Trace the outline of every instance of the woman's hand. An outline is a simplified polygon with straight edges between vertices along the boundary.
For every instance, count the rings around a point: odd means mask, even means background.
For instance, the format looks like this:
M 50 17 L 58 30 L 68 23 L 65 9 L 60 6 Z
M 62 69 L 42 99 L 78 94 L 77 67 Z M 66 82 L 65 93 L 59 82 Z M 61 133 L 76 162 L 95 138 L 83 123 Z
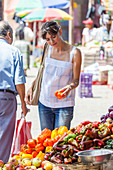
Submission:
M 58 93 L 60 93 L 60 97 L 57 99 L 62 99 L 66 98 L 71 90 L 71 86 L 69 85 L 68 85 L 63 88 L 58 90 Z
M 26 103 L 30 105 L 31 105 L 30 100 L 31 102 L 33 94 L 32 91 L 32 87 L 30 87 L 27 92 L 26 99 Z

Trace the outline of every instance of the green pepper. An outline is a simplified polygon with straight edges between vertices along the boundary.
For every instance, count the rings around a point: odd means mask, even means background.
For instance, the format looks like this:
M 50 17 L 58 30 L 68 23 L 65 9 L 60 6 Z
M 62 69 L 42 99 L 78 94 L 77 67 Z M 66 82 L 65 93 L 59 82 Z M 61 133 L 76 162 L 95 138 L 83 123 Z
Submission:
M 110 139 L 106 141 L 106 144 L 109 145 L 112 141 L 112 139 Z
M 112 146 L 111 145 L 107 145 L 107 149 L 112 149 Z
M 64 139 L 65 142 L 69 142 L 67 141 L 71 138 L 75 139 L 77 135 L 75 134 L 71 134 L 67 135 Z
M 78 147 L 78 143 L 74 138 L 70 138 L 68 141 L 68 143 L 69 143 L 77 147 Z

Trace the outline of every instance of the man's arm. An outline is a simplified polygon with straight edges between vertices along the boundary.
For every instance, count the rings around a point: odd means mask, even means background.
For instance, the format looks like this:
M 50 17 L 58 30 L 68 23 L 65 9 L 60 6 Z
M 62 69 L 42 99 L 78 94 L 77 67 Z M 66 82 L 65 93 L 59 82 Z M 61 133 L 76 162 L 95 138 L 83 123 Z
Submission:
M 28 108 L 26 107 L 25 98 L 25 84 L 18 84 L 20 85 L 16 85 L 16 87 L 18 94 L 19 94 L 22 106 L 22 111 L 24 114 L 25 117 L 28 111 Z

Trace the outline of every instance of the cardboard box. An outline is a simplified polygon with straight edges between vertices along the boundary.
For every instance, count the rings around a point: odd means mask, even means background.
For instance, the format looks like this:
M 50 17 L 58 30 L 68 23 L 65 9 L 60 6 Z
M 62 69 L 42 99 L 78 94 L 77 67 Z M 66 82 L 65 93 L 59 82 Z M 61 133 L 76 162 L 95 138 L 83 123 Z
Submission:
M 108 71 L 99 71 L 99 81 L 103 82 L 107 82 L 108 80 Z

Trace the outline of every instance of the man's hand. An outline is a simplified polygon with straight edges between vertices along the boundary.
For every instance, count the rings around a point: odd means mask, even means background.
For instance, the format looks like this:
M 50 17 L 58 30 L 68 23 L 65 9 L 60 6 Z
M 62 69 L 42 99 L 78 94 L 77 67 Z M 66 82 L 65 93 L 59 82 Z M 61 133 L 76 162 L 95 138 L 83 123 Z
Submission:
M 26 103 L 23 103 L 21 107 L 22 111 L 25 117 L 27 114 L 27 113 L 31 110 L 26 107 Z

